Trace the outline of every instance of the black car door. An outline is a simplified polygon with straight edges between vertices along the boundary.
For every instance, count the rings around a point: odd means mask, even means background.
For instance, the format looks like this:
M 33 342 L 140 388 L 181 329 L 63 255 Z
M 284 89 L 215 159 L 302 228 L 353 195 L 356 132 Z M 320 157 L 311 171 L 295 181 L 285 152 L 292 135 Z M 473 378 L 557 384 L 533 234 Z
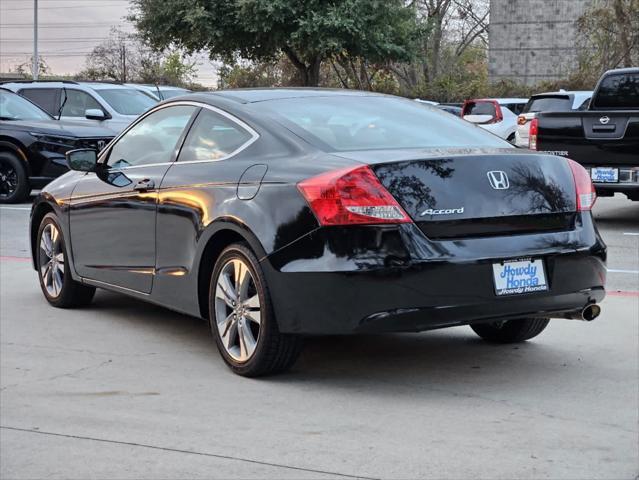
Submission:
M 101 166 L 96 173 L 88 173 L 77 185 L 72 195 L 70 210 L 70 225 L 71 249 L 77 273 L 84 277 L 120 287 L 146 293 L 151 291 L 155 269 L 156 241 L 156 212 L 159 187 L 163 177 L 176 157 L 187 127 L 198 107 L 184 103 L 160 108 L 146 115 L 120 137 L 100 158 Z

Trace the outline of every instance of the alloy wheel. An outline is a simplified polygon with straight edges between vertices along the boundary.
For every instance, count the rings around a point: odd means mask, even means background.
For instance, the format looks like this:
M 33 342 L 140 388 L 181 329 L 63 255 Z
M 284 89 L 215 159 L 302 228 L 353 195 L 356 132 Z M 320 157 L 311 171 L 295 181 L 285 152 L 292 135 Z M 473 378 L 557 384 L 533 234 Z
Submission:
M 238 362 L 247 362 L 255 352 L 258 343 L 262 317 L 261 305 L 255 280 L 248 266 L 242 259 L 234 258 L 226 262 L 220 271 L 216 281 L 215 300 L 215 318 L 222 345 L 229 356 Z
M 61 234 L 58 229 L 53 223 L 49 223 L 44 228 L 41 235 L 39 246 L 39 265 L 42 282 L 49 296 L 56 299 L 60 294 L 63 286 L 65 270 L 65 258 L 63 250 Z
M 18 187 L 18 173 L 14 167 L 9 163 L 5 161 L 0 161 L 0 198 L 8 198 L 12 196 L 16 191 Z

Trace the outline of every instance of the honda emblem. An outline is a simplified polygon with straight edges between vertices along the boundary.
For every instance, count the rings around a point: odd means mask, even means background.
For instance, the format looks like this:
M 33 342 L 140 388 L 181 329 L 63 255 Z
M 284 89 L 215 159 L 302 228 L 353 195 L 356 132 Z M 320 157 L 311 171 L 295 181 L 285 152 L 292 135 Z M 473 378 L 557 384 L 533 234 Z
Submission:
M 500 190 L 509 189 L 509 180 L 507 174 L 503 171 L 488 171 L 487 174 L 490 184 L 493 189 Z

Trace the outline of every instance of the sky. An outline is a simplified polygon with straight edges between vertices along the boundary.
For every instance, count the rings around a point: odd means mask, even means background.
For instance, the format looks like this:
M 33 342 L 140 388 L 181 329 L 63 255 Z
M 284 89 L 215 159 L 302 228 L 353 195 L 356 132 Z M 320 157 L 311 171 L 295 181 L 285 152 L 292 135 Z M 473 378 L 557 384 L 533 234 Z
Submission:
M 38 0 L 38 46 L 40 55 L 45 59 L 53 74 L 75 74 L 84 68 L 85 56 L 108 36 L 110 28 L 116 26 L 125 31 L 133 31 L 132 25 L 125 20 L 129 10 L 129 0 Z M 33 32 L 34 0 L 0 0 L 0 73 L 7 73 L 18 65 L 28 61 L 33 51 Z M 215 67 L 204 55 L 197 56 L 198 66 L 197 82 L 209 86 L 216 86 Z

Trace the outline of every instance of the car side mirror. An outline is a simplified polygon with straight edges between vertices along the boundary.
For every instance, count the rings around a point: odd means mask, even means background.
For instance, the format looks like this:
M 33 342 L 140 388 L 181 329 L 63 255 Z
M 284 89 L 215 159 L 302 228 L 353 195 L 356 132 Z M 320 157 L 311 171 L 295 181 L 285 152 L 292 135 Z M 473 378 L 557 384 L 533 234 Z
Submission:
M 92 172 L 96 171 L 97 163 L 97 152 L 92 149 L 78 149 L 69 151 L 65 154 L 68 166 L 71 170 L 87 172 Z
M 96 120 L 104 120 L 106 117 L 104 113 L 101 109 L 88 109 L 86 110 L 85 111 L 85 116 L 87 119 Z

